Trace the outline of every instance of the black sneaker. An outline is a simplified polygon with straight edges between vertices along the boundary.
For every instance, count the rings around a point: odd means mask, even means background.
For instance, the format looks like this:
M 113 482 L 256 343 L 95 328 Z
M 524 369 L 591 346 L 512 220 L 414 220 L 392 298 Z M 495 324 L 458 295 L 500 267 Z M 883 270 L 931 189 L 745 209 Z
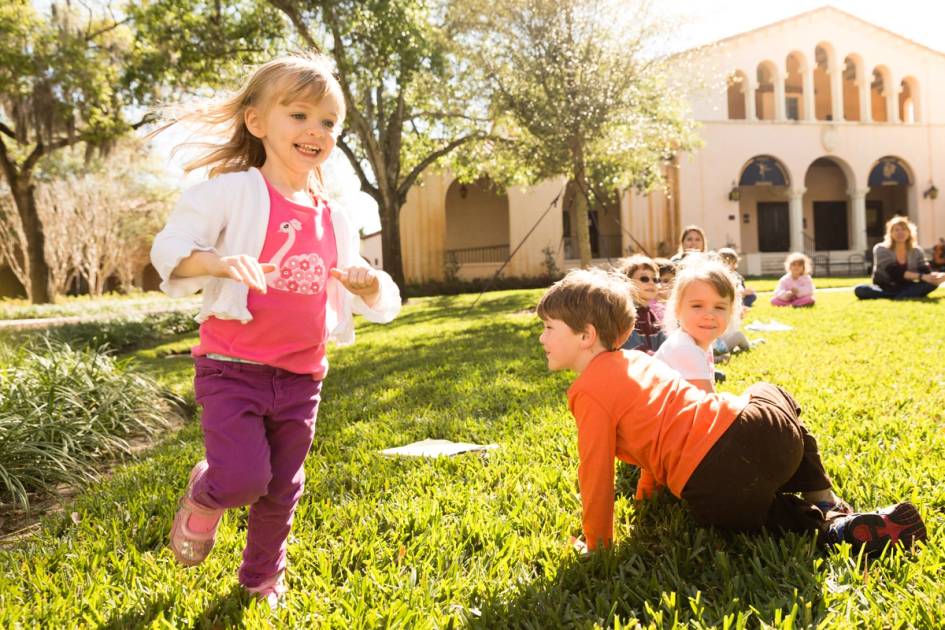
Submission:
M 856 552 L 862 547 L 867 555 L 878 554 L 888 545 L 900 544 L 908 550 L 915 541 L 927 539 L 926 528 L 914 504 L 906 502 L 894 505 L 872 513 L 858 513 L 838 518 L 829 524 L 825 537 L 827 545 L 836 545 L 844 541 L 850 543 Z

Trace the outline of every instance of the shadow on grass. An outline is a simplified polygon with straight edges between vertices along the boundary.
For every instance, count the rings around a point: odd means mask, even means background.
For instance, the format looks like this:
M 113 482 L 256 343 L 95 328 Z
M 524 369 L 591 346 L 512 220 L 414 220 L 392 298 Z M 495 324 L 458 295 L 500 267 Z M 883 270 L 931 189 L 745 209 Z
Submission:
M 821 603 L 820 562 L 812 539 L 793 535 L 777 538 L 767 534 L 747 535 L 696 527 L 680 501 L 665 497 L 638 507 L 632 534 L 612 550 L 567 558 L 557 570 L 545 569 L 545 576 L 523 585 L 514 594 L 495 594 L 479 604 L 479 617 L 469 620 L 472 628 L 541 628 L 633 626 L 637 623 L 659 627 L 681 624 L 718 627 L 750 627 L 795 614 L 798 626 L 807 627 L 825 614 Z

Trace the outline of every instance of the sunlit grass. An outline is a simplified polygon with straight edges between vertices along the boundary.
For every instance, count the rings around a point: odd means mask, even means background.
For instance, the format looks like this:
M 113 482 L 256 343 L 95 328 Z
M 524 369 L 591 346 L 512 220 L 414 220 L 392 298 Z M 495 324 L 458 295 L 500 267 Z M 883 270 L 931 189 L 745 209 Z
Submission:
M 804 537 L 746 537 L 697 529 L 678 502 L 668 497 L 640 507 L 631 498 L 637 474 L 626 467 L 618 467 L 617 550 L 585 561 L 574 556 L 566 541 L 580 529 L 574 426 L 566 406 L 567 374 L 547 373 L 537 340 L 540 325 L 530 312 L 541 291 L 513 291 L 485 295 L 476 310 L 466 311 L 474 296 L 415 300 L 391 326 L 360 324 L 356 346 L 333 350 L 313 450 L 306 463 L 308 480 L 290 540 L 287 606 L 274 615 L 239 596 L 235 575 L 245 537 L 245 509 L 226 515 L 215 551 L 202 567 L 187 570 L 175 565 L 165 541 L 188 471 L 203 451 L 198 427 L 191 424 L 138 463 L 84 492 L 66 513 L 77 512 L 79 523 L 65 516 L 50 516 L 40 534 L 0 551 L 0 627 L 388 627 L 580 627 L 609 626 L 774 627 L 936 627 L 945 617 L 943 510 L 945 506 L 945 374 L 941 369 L 945 304 L 936 299 L 904 303 L 856 301 L 851 292 L 823 292 L 812 310 L 775 309 L 761 299 L 751 316 L 794 325 L 792 332 L 764 334 L 768 342 L 726 364 L 726 391 L 739 391 L 761 378 L 782 385 L 798 398 L 841 494 L 864 509 L 908 498 L 918 504 L 929 526 L 930 543 L 912 556 L 895 552 L 865 567 L 844 548 L 824 556 Z M 427 437 L 501 444 L 497 451 L 438 460 L 388 459 L 376 451 Z M 183 393 L 193 373 L 183 352 L 193 337 L 183 337 L 137 354 L 152 374 Z

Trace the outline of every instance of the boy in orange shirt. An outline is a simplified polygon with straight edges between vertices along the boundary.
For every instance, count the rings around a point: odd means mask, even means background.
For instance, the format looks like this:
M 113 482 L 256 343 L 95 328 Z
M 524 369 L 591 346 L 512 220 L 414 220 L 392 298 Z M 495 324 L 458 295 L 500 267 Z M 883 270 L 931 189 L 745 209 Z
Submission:
M 637 498 L 645 498 L 662 486 L 684 501 L 697 523 L 742 531 L 817 531 L 822 544 L 848 543 L 869 553 L 879 552 L 889 543 L 910 547 L 914 541 L 926 539 L 926 529 L 915 506 L 904 502 L 873 513 L 854 513 L 849 505 L 834 494 L 813 437 L 799 420 L 800 408 L 788 393 L 766 382 L 753 385 L 742 395 L 706 393 L 679 378 L 668 366 L 643 353 L 619 350 L 634 326 L 635 311 L 628 279 L 618 274 L 595 270 L 574 270 L 545 293 L 536 309 L 545 326 L 540 339 L 551 370 L 571 369 L 579 375 L 568 390 L 569 406 L 577 424 L 579 460 L 578 476 L 583 510 L 583 529 L 588 549 L 613 545 L 614 459 L 641 467 Z

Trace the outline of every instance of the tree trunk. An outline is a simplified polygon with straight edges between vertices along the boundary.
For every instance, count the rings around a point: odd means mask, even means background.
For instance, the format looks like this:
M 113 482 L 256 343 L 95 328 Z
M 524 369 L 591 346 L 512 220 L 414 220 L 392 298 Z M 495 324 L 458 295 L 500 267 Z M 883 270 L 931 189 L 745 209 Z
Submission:
M 38 214 L 35 199 L 35 185 L 24 177 L 11 183 L 11 189 L 27 240 L 30 272 L 31 298 L 33 304 L 43 304 L 52 303 L 53 293 L 50 289 L 49 277 L 50 273 L 45 256 L 45 241 L 42 224 Z
M 590 231 L 588 215 L 589 201 L 588 197 L 589 189 L 584 173 L 583 164 L 575 169 L 576 175 L 575 181 L 576 187 L 575 204 L 578 251 L 581 267 L 585 269 L 590 267 L 592 255 L 590 240 Z
M 379 209 L 382 220 L 382 247 L 383 267 L 400 289 L 403 297 L 405 286 L 405 282 L 399 225 L 399 215 L 402 204 L 396 194 L 383 195 L 379 203 Z

